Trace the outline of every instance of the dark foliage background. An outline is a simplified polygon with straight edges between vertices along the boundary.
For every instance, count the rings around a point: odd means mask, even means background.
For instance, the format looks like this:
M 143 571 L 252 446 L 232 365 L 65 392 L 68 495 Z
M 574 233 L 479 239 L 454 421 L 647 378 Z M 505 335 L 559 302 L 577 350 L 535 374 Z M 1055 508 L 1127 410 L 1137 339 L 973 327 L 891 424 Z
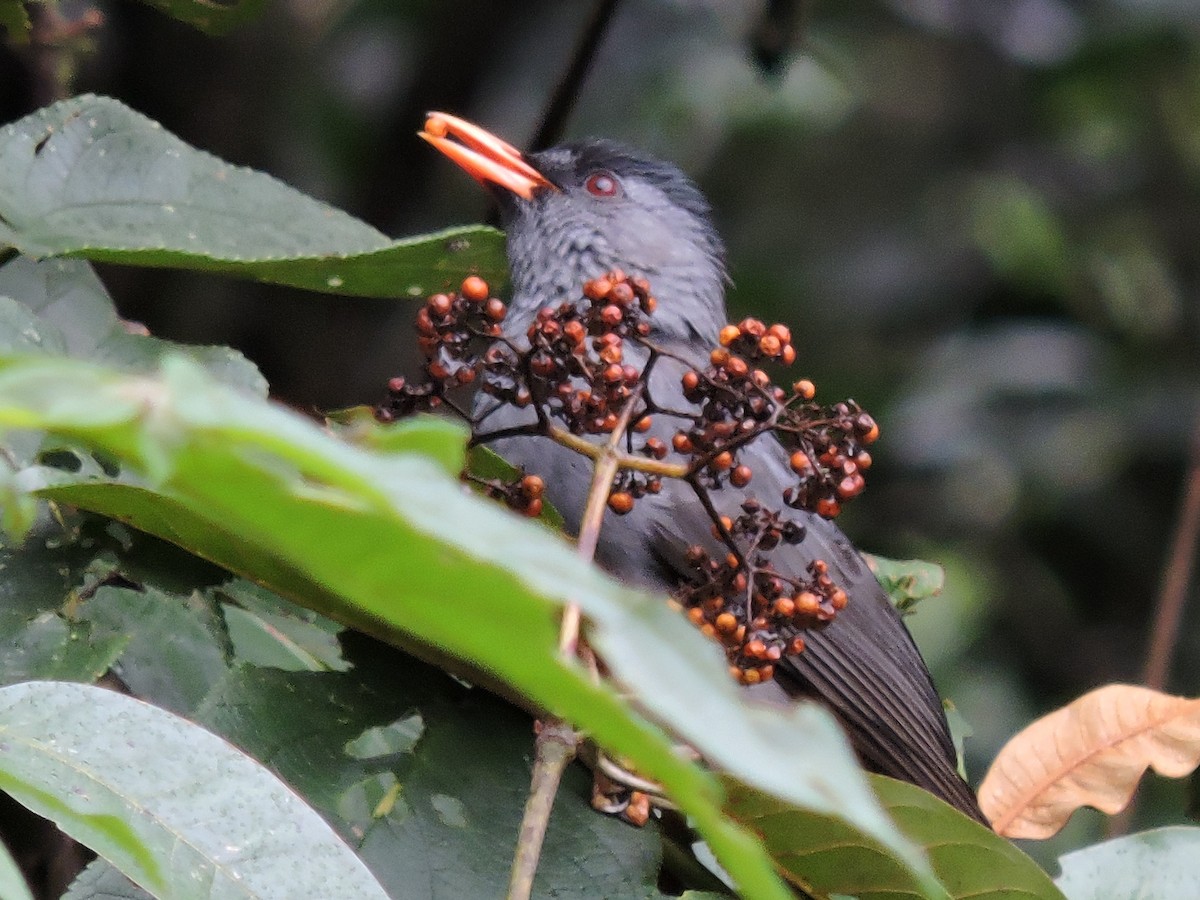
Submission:
M 938 560 L 948 569 L 948 589 L 910 620 L 941 686 L 975 730 L 966 761 L 976 781 L 1001 744 L 1030 719 L 1105 681 L 1141 679 L 1152 613 L 1182 492 L 1189 437 L 1200 409 L 1200 318 L 1197 314 L 1200 156 L 1200 6 L 1180 0 L 850 0 L 812 4 L 747 0 L 627 0 L 619 4 L 568 123 L 567 134 L 615 136 L 681 162 L 709 193 L 730 247 L 734 314 L 752 311 L 792 324 L 804 369 L 827 398 L 852 395 L 873 411 L 885 430 L 870 490 L 847 516 L 847 529 L 866 550 Z M 113 1 L 73 79 L 73 90 L 111 93 L 189 141 L 230 160 L 266 170 L 398 236 L 480 219 L 488 213 L 476 187 L 414 137 L 427 109 L 451 110 L 526 144 L 591 12 L 591 4 L 524 0 L 277 0 L 260 22 L 221 40 L 204 37 L 138 3 Z M 408 361 L 410 306 L 332 298 L 196 275 L 104 268 L 124 314 L 173 339 L 232 344 L 260 364 L 279 398 L 305 408 L 328 408 L 378 400 L 384 380 Z M 0 48 L 0 120 L 10 121 L 52 98 L 39 52 Z M 1181 821 L 1186 816 L 1187 786 L 1158 781 L 1148 788 L 1138 825 Z M 1200 637 L 1188 613 L 1167 688 L 1200 694 Z M 1093 839 L 1102 823 L 1081 814 L 1040 858 Z

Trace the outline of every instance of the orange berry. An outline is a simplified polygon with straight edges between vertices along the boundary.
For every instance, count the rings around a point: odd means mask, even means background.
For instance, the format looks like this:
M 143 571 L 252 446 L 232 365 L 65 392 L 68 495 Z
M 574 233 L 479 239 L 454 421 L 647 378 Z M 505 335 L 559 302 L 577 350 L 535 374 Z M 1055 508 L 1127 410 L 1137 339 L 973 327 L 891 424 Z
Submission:
M 431 136 L 437 138 L 442 138 L 446 136 L 448 132 L 448 126 L 442 118 L 428 117 L 424 126 L 424 131 Z
M 675 451 L 681 454 L 690 454 L 694 448 L 691 440 L 686 433 L 678 432 L 672 437 L 672 445 Z
M 837 501 L 830 498 L 823 498 L 816 503 L 816 512 L 821 516 L 828 519 L 834 518 L 839 514 L 841 509 L 840 505 Z
M 753 473 L 751 467 L 744 465 L 739 465 L 730 472 L 730 481 L 735 487 L 742 488 L 748 485 L 752 478 Z
M 739 325 L 740 330 L 756 338 L 762 337 L 766 331 L 766 326 L 762 321 L 754 318 L 745 318 Z
M 587 298 L 593 300 L 598 300 L 606 297 L 612 289 L 612 282 L 606 278 L 602 277 L 588 281 L 584 286 L 584 293 Z
M 816 614 L 820 608 L 820 598 L 814 593 L 810 591 L 802 591 L 793 598 L 794 614 L 798 615 L 811 616 Z
M 790 618 L 794 615 L 796 608 L 794 600 L 791 597 L 783 596 L 775 599 L 772 610 L 775 614 L 786 618 Z
M 681 382 L 685 392 L 690 393 L 694 391 L 699 387 L 700 381 L 700 377 L 698 373 L 694 371 L 688 371 L 683 376 Z
M 783 345 L 777 336 L 768 333 L 759 340 L 759 350 L 769 357 L 774 357 L 779 354 Z
M 736 325 L 727 325 L 721 329 L 719 336 L 719 341 L 722 346 L 727 347 L 741 335 L 741 331 Z
M 811 400 L 815 395 L 815 385 L 811 380 L 805 379 L 797 380 L 793 385 L 793 390 L 802 398 L 806 400 Z
M 737 626 L 737 621 L 735 616 L 731 613 L 727 612 L 723 612 L 715 619 L 715 625 L 718 631 L 725 633 L 730 633 L 736 630 Z
M 787 326 L 779 323 L 771 325 L 766 332 L 770 335 L 774 335 L 779 340 L 781 344 L 791 344 L 791 333 Z
M 812 464 L 807 454 L 802 450 L 797 450 L 791 456 L 789 460 L 789 465 L 796 474 L 804 475 L 812 468 Z
M 525 515 L 532 518 L 540 515 L 543 509 L 543 501 L 539 498 L 535 497 L 528 502 L 523 511 Z
M 493 321 L 502 321 L 505 317 L 507 313 L 507 307 L 503 302 L 496 298 L 491 298 L 486 301 L 484 311 L 486 316 Z
M 830 598 L 830 602 L 835 610 L 842 610 L 848 603 L 848 596 L 844 590 L 840 588 L 835 590 Z
M 720 471 L 728 470 L 733 466 L 733 456 L 731 452 L 727 451 L 723 451 L 714 457 L 710 464 L 713 469 Z
M 544 491 L 544 481 L 539 475 L 525 475 L 521 481 L 521 488 L 525 493 L 531 497 L 540 497 Z
M 462 282 L 460 292 L 465 299 L 474 302 L 481 302 L 488 299 L 490 290 L 487 282 L 478 276 L 470 276 Z
M 624 515 L 628 513 L 633 509 L 634 503 L 634 498 L 628 492 L 620 491 L 611 494 L 608 500 L 608 507 L 615 513 L 619 515 Z
M 781 353 L 781 359 L 784 364 L 790 366 L 795 362 L 796 354 L 794 347 L 790 344 L 784 344 Z
M 629 305 L 633 300 L 635 296 L 633 287 L 626 282 L 621 282 L 613 286 L 610 292 L 610 297 L 614 303 L 624 306 Z

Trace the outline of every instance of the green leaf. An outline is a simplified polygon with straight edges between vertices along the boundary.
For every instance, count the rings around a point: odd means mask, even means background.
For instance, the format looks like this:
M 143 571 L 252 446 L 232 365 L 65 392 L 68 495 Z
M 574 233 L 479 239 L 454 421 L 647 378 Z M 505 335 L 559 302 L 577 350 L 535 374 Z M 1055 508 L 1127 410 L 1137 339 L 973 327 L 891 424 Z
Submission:
M 394 651 L 361 640 L 353 671 L 341 676 L 244 668 L 231 672 L 206 701 L 198 715 L 210 727 L 262 759 L 269 755 L 273 769 L 299 790 L 355 843 L 363 859 L 392 895 L 448 899 L 494 896 L 507 879 L 530 773 L 529 759 L 532 724 L 529 717 L 481 690 L 471 689 Z M 660 842 L 654 828 L 636 829 L 593 812 L 587 799 L 590 780 L 580 767 L 571 768 L 555 805 L 536 883 L 536 896 L 599 898 L 662 897 L 655 886 Z
M 1200 828 L 1176 826 L 1152 830 L 1107 841 L 1063 855 L 1059 861 L 1062 871 L 1056 883 L 1070 900 L 1105 900 L 1118 897 L 1179 898 L 1200 896 L 1200 871 L 1196 864 L 1200 848 Z
M 109 669 L 126 645 L 126 639 L 118 635 L 96 635 L 89 624 L 75 619 L 68 611 L 78 600 L 76 589 L 83 583 L 84 573 L 99 551 L 94 534 L 83 534 L 76 520 L 57 520 L 45 510 L 21 544 L 0 546 L 0 677 L 0 684 L 36 678 L 45 679 L 93 681 Z
M 167 712 L 115 692 L 91 686 L 53 682 L 27 682 L 0 689 L 0 784 L 7 793 L 107 859 L 150 893 L 176 898 L 255 897 L 278 894 L 280 884 L 288 884 L 289 896 L 319 899 L 387 897 L 359 860 L 322 819 L 264 767 L 207 731 Z
M 116 868 L 102 858 L 98 858 L 83 869 L 70 885 L 62 900 L 155 900 L 152 896 L 134 884 Z
M 34 900 L 26 882 L 13 858 L 3 843 L 0 843 L 0 896 L 8 900 Z
M 223 35 L 237 27 L 259 17 L 266 5 L 266 0 L 142 0 L 146 3 L 183 22 L 211 35 Z
M 228 347 L 183 345 L 149 336 L 128 333 L 117 314 L 113 301 L 89 264 L 79 260 L 34 260 L 19 256 L 0 266 L 0 348 L 8 351 L 27 352 L 42 350 L 48 353 L 102 361 L 129 371 L 153 371 L 168 351 L 190 356 L 220 381 L 266 396 L 267 384 L 255 366 L 236 351 Z
M 498 288 L 507 279 L 502 233 L 486 227 L 459 228 L 394 242 L 375 229 L 260 172 L 233 166 L 185 144 L 149 119 L 108 98 L 85 96 L 60 102 L 0 129 L 0 244 L 9 244 L 29 256 L 70 255 L 135 265 L 183 267 L 234 275 L 330 293 L 378 297 L 421 297 L 438 289 L 454 287 L 468 274 L 479 274 Z
M 886 809 L 903 833 L 925 852 L 936 875 L 952 897 L 973 900 L 1005 900 L 1016 897 L 1044 900 L 1063 900 L 1063 896 L 1045 872 L 1012 843 L 954 809 L 931 794 L 913 785 L 882 776 L 870 775 L 871 783 Z
M 328 417 L 331 426 L 340 437 L 350 443 L 387 453 L 420 453 L 438 461 L 449 475 L 458 476 L 464 469 L 467 457 L 466 444 L 470 433 L 463 423 L 432 415 L 418 415 L 392 423 L 382 424 L 376 420 L 373 410 L 363 405 L 331 413 Z
M 236 658 L 241 662 L 293 671 L 346 671 L 350 666 L 342 657 L 337 635 L 342 630 L 340 625 L 316 613 L 285 601 L 256 585 L 239 580 L 221 587 L 216 595 L 229 601 L 221 606 Z
M 921 889 L 892 853 L 846 825 L 846 817 L 789 807 L 775 798 L 732 782 L 728 785 L 730 802 L 738 818 L 754 826 L 789 879 L 812 894 L 849 894 L 862 900 L 897 900 L 919 893 Z M 1063 900 L 1048 876 L 1015 846 L 918 787 L 872 774 L 870 784 L 899 829 L 916 845 L 923 849 L 947 897 L 998 900 L 1012 896 Z
M 896 608 L 903 613 L 911 612 L 919 602 L 942 593 L 945 582 L 945 571 L 940 565 L 920 560 L 896 560 L 874 555 L 864 555 L 868 565 Z
M 226 670 L 225 651 L 226 638 L 219 616 L 198 593 L 188 597 L 169 594 L 152 587 L 134 589 L 102 586 L 77 610 L 77 618 L 91 625 L 93 636 L 121 642 L 123 648 L 114 665 L 117 674 L 134 695 L 179 714 L 191 712 Z
M 0 365 L 0 424 L 26 424 L 91 444 L 154 478 L 140 485 L 58 474 L 44 482 L 44 494 L 115 515 L 191 549 L 333 618 L 443 661 L 453 660 L 482 684 L 507 686 L 537 707 L 566 717 L 663 786 L 689 814 L 744 893 L 767 897 L 787 896 L 750 832 L 722 812 L 722 789 L 713 777 L 675 752 L 679 739 L 740 781 L 818 816 L 834 817 L 895 860 L 919 896 L 944 897 L 919 853 L 900 835 L 871 797 L 870 789 L 830 714 L 813 706 L 768 711 L 749 702 L 728 676 L 717 649 L 663 602 L 618 584 L 581 561 L 562 538 L 470 494 L 440 466 L 420 454 L 382 454 L 344 444 L 293 412 L 219 386 L 184 359 L 169 360 L 159 378 L 130 377 L 72 361 L 28 358 Z M 668 727 L 671 736 L 652 726 L 605 683 L 595 684 L 580 665 L 558 658 L 557 615 L 570 600 L 579 604 L 588 622 L 588 639 L 644 712 Z

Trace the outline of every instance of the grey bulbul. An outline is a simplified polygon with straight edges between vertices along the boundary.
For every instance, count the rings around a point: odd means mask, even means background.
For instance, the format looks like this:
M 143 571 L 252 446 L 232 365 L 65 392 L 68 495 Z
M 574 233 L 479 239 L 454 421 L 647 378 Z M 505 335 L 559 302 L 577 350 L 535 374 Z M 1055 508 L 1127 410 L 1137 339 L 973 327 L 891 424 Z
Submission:
M 724 295 L 727 282 L 724 248 L 704 196 L 679 168 L 608 140 L 588 139 L 526 155 L 479 127 L 447 114 L 433 113 L 421 135 L 495 194 L 506 234 L 513 293 L 503 331 L 514 342 L 527 344 L 526 331 L 540 308 L 579 299 L 583 283 L 615 268 L 648 279 L 659 304 L 651 320 L 653 342 L 702 367 L 727 320 Z M 973 794 L 956 770 L 956 755 L 939 697 L 911 636 L 863 559 L 834 522 L 813 513 L 796 511 L 807 532 L 803 540 L 772 555 L 776 566 L 800 577 L 813 559 L 822 559 L 850 602 L 826 628 L 805 633 L 806 649 L 777 663 L 773 682 L 750 689 L 776 699 L 803 697 L 818 699 L 836 714 L 867 769 L 919 785 L 977 820 L 985 821 Z M 687 483 L 667 478 L 660 493 L 644 495 L 620 522 L 608 511 L 595 558 L 623 581 L 670 593 L 688 576 L 687 547 L 711 540 L 711 520 Z M 546 495 L 576 534 L 592 477 L 592 461 L 540 436 L 504 438 L 493 446 L 510 461 L 545 479 Z M 767 434 L 742 449 L 741 458 L 755 473 L 752 485 L 712 492 L 713 505 L 733 516 L 748 496 L 777 497 L 796 477 L 788 470 L 788 452 Z M 686 364 L 661 356 L 647 386 L 660 407 L 689 408 L 680 383 Z M 476 402 L 489 430 L 532 422 L 532 413 L 482 397 Z M 656 415 L 657 436 L 669 444 L 674 430 Z

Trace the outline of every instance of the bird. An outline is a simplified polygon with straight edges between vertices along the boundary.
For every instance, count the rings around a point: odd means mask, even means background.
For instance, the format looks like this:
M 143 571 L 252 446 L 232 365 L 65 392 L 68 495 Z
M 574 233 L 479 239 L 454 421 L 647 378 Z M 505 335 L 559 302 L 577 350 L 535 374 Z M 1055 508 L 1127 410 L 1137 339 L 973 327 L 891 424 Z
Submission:
M 690 364 L 703 367 L 727 320 L 725 294 L 728 283 L 724 246 L 705 195 L 679 167 L 612 140 L 592 137 L 525 154 L 482 127 L 447 113 L 429 113 L 420 135 L 494 195 L 505 234 L 512 291 L 503 333 L 515 343 L 525 342 L 528 328 L 543 307 L 579 300 L 583 283 L 616 269 L 648 280 L 658 303 L 651 319 L 653 342 L 680 357 L 658 359 L 647 387 L 658 404 L 673 408 L 688 407 L 679 380 Z M 824 629 L 807 632 L 803 651 L 778 661 L 773 681 L 748 689 L 774 703 L 813 698 L 834 712 L 866 769 L 922 787 L 972 818 L 987 824 L 971 789 L 957 771 L 957 755 L 937 689 L 910 633 L 859 552 L 833 521 L 801 509 L 805 539 L 772 555 L 776 568 L 799 577 L 814 559 L 823 560 L 850 601 Z M 688 575 L 687 548 L 711 535 L 711 519 L 688 484 L 668 478 L 659 493 L 644 495 L 620 521 L 608 510 L 596 551 L 596 562 L 623 581 L 668 594 Z M 573 534 L 578 532 L 593 472 L 590 459 L 537 435 L 498 439 L 492 447 L 510 462 L 542 477 L 547 495 Z M 746 489 L 714 491 L 713 501 L 720 511 L 736 510 L 747 496 L 779 495 L 796 477 L 788 468 L 788 452 L 769 434 L 741 449 L 741 457 L 756 473 Z M 481 395 L 475 403 L 490 429 L 530 423 L 532 413 Z M 670 444 L 671 430 L 659 435 Z

